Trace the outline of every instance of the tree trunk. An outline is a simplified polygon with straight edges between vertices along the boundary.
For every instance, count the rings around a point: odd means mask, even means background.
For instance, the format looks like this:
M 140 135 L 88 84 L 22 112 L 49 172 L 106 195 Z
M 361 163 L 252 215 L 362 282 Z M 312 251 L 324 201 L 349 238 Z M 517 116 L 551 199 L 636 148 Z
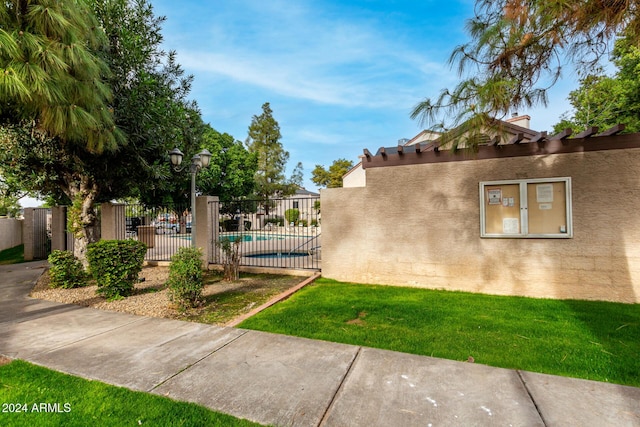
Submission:
M 74 254 L 82 263 L 85 269 L 88 267 L 87 248 L 89 244 L 100 240 L 100 225 L 96 217 L 93 224 L 84 225 L 81 233 L 74 236 Z
M 68 227 L 74 236 L 74 254 L 82 263 L 85 268 L 88 268 L 87 252 L 87 248 L 90 243 L 97 242 L 100 238 L 100 229 L 98 217 L 95 210 L 95 201 L 98 194 L 97 186 L 93 183 L 89 177 L 83 176 L 80 181 L 77 187 L 68 189 L 73 203 L 69 213 Z

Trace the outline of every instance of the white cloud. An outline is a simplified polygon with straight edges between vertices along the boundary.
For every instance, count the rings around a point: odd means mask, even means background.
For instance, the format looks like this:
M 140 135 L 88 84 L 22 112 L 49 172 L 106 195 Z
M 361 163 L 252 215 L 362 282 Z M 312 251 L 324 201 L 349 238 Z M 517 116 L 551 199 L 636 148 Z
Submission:
M 392 38 L 394 33 L 379 27 L 380 23 L 368 18 L 342 17 L 334 11 L 317 10 L 300 5 L 283 7 L 277 2 L 246 2 L 247 13 L 239 17 L 235 15 L 212 15 L 212 21 L 204 37 L 201 33 L 198 43 L 188 42 L 178 49 L 180 63 L 190 71 L 197 71 L 199 78 L 223 77 L 226 81 L 252 85 L 286 96 L 326 104 L 350 107 L 408 108 L 417 102 L 416 93 L 426 94 L 425 84 L 442 85 L 441 81 L 451 75 L 439 60 L 430 61 L 426 55 Z

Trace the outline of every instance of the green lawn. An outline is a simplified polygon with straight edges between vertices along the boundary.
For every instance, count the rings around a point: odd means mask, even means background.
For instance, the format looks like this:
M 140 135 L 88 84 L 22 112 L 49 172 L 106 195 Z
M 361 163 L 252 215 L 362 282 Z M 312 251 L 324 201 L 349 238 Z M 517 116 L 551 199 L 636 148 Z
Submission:
M 472 357 L 479 363 L 500 367 L 640 386 L 640 304 L 627 304 L 570 300 L 555 300 L 497 296 L 399 287 L 351 284 L 319 279 L 290 298 L 243 322 L 239 327 L 317 339 L 379 348 L 462 361 Z
M 0 265 L 5 264 L 11 264 L 24 262 L 24 245 L 18 245 L 18 246 L 0 251 Z
M 136 392 L 95 381 L 90 381 L 56 372 L 21 361 L 16 360 L 0 368 L 0 425 L 5 427 L 14 426 L 118 426 L 259 426 L 254 423 L 211 411 L 195 404 L 174 401 L 163 397 L 141 392 Z

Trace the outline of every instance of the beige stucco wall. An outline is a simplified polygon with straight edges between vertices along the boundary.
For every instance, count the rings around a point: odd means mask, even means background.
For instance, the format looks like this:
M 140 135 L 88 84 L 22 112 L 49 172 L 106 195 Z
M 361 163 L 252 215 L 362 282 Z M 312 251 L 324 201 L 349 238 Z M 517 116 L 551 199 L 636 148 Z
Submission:
M 507 295 L 640 302 L 640 148 L 594 152 L 374 168 L 367 169 L 367 188 L 326 189 L 321 192 L 323 212 L 323 276 L 343 281 L 414 286 Z M 480 238 L 479 181 L 485 181 L 549 177 L 572 177 L 573 239 L 484 239 Z
M 13 218 L 0 218 L 0 251 L 17 246 L 22 244 L 22 225 L 23 221 L 19 219 Z
M 362 166 L 361 162 L 348 172 L 348 173 L 343 176 L 343 187 L 366 187 L 366 173 Z

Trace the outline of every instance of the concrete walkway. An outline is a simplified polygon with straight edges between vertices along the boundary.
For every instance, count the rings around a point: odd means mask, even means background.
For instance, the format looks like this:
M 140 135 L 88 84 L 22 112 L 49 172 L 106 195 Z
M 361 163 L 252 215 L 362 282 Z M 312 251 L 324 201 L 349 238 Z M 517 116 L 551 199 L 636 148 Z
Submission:
M 40 262 L 0 267 L 0 354 L 25 360 L 60 371 L 133 389 L 198 403 L 215 410 L 262 423 L 280 426 L 571 426 L 640 426 L 640 388 L 518 371 L 360 347 L 231 328 L 223 328 L 179 321 L 141 317 L 31 299 L 27 295 L 45 264 Z

